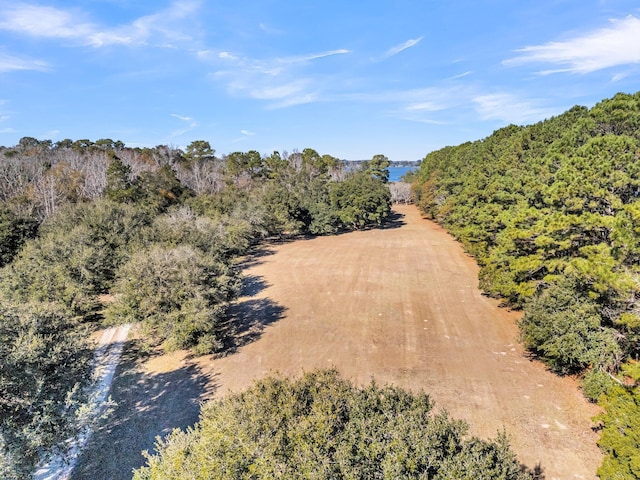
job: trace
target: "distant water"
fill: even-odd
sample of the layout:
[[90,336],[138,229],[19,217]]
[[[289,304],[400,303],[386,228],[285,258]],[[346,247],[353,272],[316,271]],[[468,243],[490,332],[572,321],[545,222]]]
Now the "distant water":
[[410,171],[415,169],[415,167],[390,167],[388,168],[389,172],[389,181],[391,182],[395,182],[400,181],[401,177],[403,176]]

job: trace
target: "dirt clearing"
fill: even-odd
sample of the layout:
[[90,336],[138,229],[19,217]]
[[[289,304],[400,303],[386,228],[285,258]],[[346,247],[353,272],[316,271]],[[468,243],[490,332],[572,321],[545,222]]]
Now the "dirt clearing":
[[546,479],[593,479],[601,459],[590,419],[598,410],[584,400],[574,380],[553,376],[540,363],[530,361],[517,343],[516,314],[497,307],[497,302],[482,296],[477,287],[477,265],[442,228],[421,218],[415,206],[397,206],[398,222],[391,228],[297,241],[274,247],[253,260],[246,270],[247,292],[235,311],[245,324],[245,345],[228,357],[215,360],[208,358],[197,361],[210,378],[215,378],[218,396],[243,389],[256,379],[275,371],[294,375],[320,367],[336,367],[347,379],[366,384],[373,376],[379,383],[391,383],[411,389],[424,389],[436,401],[437,406],[470,423],[471,433],[488,438],[505,428],[520,459],[531,468],[540,465]]
[[110,393],[118,404],[108,423],[93,435],[72,476],[73,480],[105,478],[131,479],[131,470],[145,463],[139,451],[153,448],[155,435],[165,436],[173,427],[184,428],[198,420],[199,401],[244,389],[257,379],[275,371],[293,375],[320,367],[336,367],[344,376],[362,385],[374,377],[380,383],[391,383],[414,390],[423,389],[436,401],[436,406],[470,422],[471,433],[488,439],[505,429],[521,461],[531,468],[541,465],[545,479],[593,479],[601,459],[590,419],[598,409],[584,400],[573,379],[555,377],[539,363],[530,361],[517,343],[516,314],[497,307],[497,302],[482,296],[477,287],[477,265],[443,229],[421,218],[414,206],[396,206],[398,219],[391,228],[297,241],[269,248],[246,261],[244,296],[231,312],[241,324],[238,351],[218,360],[211,357],[194,358],[183,352],[159,356],[142,351],[135,336],[128,341]]

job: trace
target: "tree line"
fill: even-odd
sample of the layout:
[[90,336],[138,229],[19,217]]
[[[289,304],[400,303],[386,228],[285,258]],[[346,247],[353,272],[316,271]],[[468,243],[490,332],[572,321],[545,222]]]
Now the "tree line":
[[13,147],[0,147],[0,477],[26,479],[44,452],[64,448],[64,440],[81,429],[88,419],[86,403],[91,376],[92,347],[87,338],[90,332],[105,324],[139,322],[149,343],[170,350],[189,348],[197,354],[221,352],[233,344],[233,329],[226,316],[227,307],[238,297],[242,279],[237,260],[259,242],[303,235],[319,235],[383,225],[390,212],[387,157],[379,154],[352,172],[339,159],[308,148],[300,152],[263,154],[253,151],[232,153],[218,157],[208,141],[194,141],[184,150],[163,146],[152,148],[131,148],[110,139],[51,142],[26,137]]
[[508,125],[484,139],[432,152],[425,157],[413,182],[414,198],[424,214],[444,225],[475,257],[480,266],[479,285],[488,295],[501,298],[505,305],[524,310],[519,326],[523,345],[558,374],[580,374],[585,395],[606,408],[596,421],[602,432],[599,444],[606,456],[598,472],[602,478],[640,478],[640,369],[637,358],[640,352],[640,172],[640,93],[615,95],[589,109],[577,106],[560,115],[529,126]]

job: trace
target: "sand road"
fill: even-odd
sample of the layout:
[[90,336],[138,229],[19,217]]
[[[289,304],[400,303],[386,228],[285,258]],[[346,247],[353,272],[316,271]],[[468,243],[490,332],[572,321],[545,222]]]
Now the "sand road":
[[[124,324],[115,327],[111,327],[103,331],[98,341],[98,347],[95,352],[94,359],[94,366],[95,384],[90,395],[92,401],[97,409],[95,415],[101,414],[108,397],[112,381],[122,353],[123,348],[132,324]],[[93,432],[89,429],[85,429],[78,437],[69,440],[70,448],[66,456],[55,456],[39,468],[33,476],[33,480],[67,480],[71,477],[74,468]]]
[[398,206],[399,221],[396,227],[293,242],[273,247],[246,267],[247,294],[238,305],[236,313],[248,323],[264,323],[264,327],[247,331],[248,341],[236,353],[210,362],[198,361],[216,379],[217,395],[244,389],[255,379],[275,371],[294,375],[320,367],[336,367],[347,379],[366,384],[373,376],[379,383],[391,383],[414,390],[423,389],[436,401],[436,406],[448,410],[452,416],[468,420],[473,434],[488,438],[505,428],[521,461],[531,468],[539,464],[546,479],[593,479],[601,459],[591,421],[598,409],[584,400],[573,379],[556,377],[537,362],[530,361],[517,342],[516,314],[497,307],[497,302],[482,296],[477,287],[477,265],[441,227],[421,218],[415,206]]

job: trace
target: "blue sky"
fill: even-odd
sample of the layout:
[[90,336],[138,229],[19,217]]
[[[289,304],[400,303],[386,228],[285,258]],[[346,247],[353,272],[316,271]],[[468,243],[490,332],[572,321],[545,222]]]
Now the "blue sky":
[[437,148],[482,138],[506,124],[529,124],[560,113],[576,104],[589,106],[618,92],[640,91],[640,4],[636,1],[616,0],[404,0],[338,1],[286,0],[142,1],[136,0],[32,1],[0,0],[0,145],[13,146],[23,136],[54,140],[111,138],[132,146],[172,145],[183,148],[194,140],[208,140],[218,154],[255,149],[265,154],[309,148],[345,159],[367,159],[380,152],[393,160],[416,160]]

